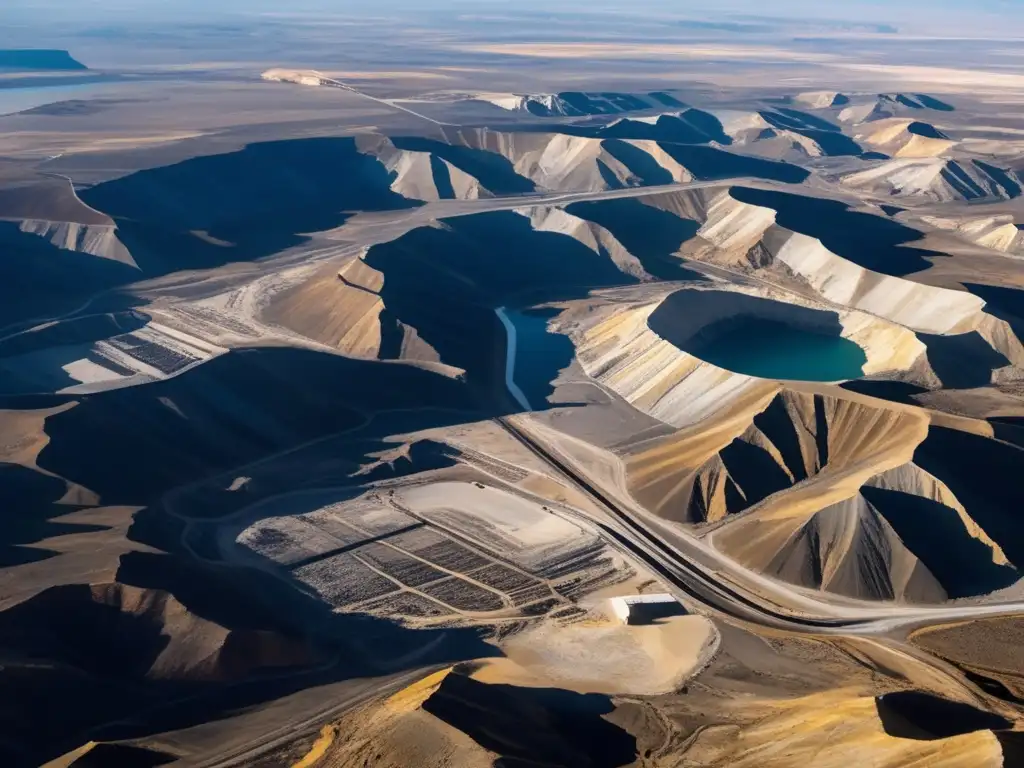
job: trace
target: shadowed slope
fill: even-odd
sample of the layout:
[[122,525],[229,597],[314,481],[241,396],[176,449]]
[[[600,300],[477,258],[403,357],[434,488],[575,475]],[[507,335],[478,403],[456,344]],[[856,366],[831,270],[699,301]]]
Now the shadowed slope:
[[[926,438],[927,420],[913,412],[874,407],[866,403],[784,390],[772,400],[754,405],[750,415],[727,408],[699,425],[637,446],[625,460],[632,495],[661,517],[686,523],[714,523],[710,539],[716,547],[749,567],[793,583],[865,599],[902,599],[927,603],[985,594],[1015,584],[1020,577],[1005,522],[993,524],[994,510],[988,513],[962,494],[940,466],[919,461],[932,436]],[[975,438],[997,448],[995,441]]]
[[937,335],[919,334],[919,338],[924,342],[928,350],[927,355],[931,367],[940,380],[944,388],[955,389],[964,389],[987,386],[991,383],[994,370],[1011,364],[1007,358],[997,351],[976,331],[965,334],[943,336]]
[[810,172],[798,166],[781,162],[748,157],[711,147],[662,144],[662,148],[677,161],[692,172],[695,177],[702,180],[716,180],[732,178],[752,177],[794,184],[798,184],[804,181],[810,176]]
[[174,270],[215,267],[234,261],[258,259],[302,242],[302,234],[341,226],[351,211],[399,209],[415,205],[390,190],[391,176],[375,157],[359,153],[354,139],[307,139],[253,144],[238,152],[191,159],[171,166],[142,171],[81,191],[84,201],[115,219],[123,241],[145,274],[161,274]]
[[920,232],[883,217],[851,211],[847,205],[834,201],[781,192],[743,187],[733,187],[730,194],[741,202],[775,210],[777,224],[790,230],[819,240],[829,251],[866,269],[888,275],[900,277],[927,269],[931,264],[924,256],[936,255],[926,251],[900,247],[923,237]]
[[370,413],[380,410],[422,407],[464,407],[466,393],[461,383],[431,372],[409,366],[360,361],[309,351],[283,348],[241,349],[214,359],[179,376],[159,382],[85,396],[76,408],[51,418],[46,425],[51,441],[41,454],[40,465],[96,491],[105,500],[144,504],[173,487],[310,440],[361,425]]
[[645,204],[640,199],[624,199],[578,203],[566,207],[566,212],[593,222],[607,229],[632,254],[636,256],[649,274],[664,280],[694,279],[698,274],[682,267],[678,259],[672,258],[686,242],[695,236],[699,228],[699,224]]
[[635,737],[600,717],[613,711],[615,707],[606,696],[584,695],[557,689],[530,689],[507,685],[488,685],[458,674],[450,674],[435,693],[423,705],[424,710],[466,733],[485,748],[499,756],[495,765],[507,766],[546,765],[570,765],[582,768],[617,768],[632,764],[636,757]]
[[498,195],[508,195],[528,193],[535,191],[535,184],[530,180],[518,174],[511,162],[500,154],[483,149],[444,143],[431,139],[415,137],[401,137],[392,139],[392,143],[399,149],[429,153],[448,162],[478,180],[484,188]]
[[0,221],[0,249],[4,257],[0,260],[0,326],[48,316],[77,308],[91,295],[138,279],[139,271],[125,264],[80,252],[58,248],[46,239],[22,231],[16,223]]
[[503,333],[492,310],[502,305],[515,306],[584,294],[591,288],[636,282],[635,278],[622,273],[610,259],[567,235],[533,229],[530,218],[513,212],[496,212],[445,220],[442,227],[419,228],[394,241],[373,247],[365,258],[365,263],[385,276],[380,294],[389,312],[406,325],[417,330],[418,336],[438,353],[441,362],[466,370],[471,381],[485,381],[494,374],[493,362],[483,350],[499,349]]
[[944,481],[974,519],[1003,550],[1010,562],[1019,567],[1024,566],[1024,517],[1020,513],[1024,499],[1024,487],[1018,482],[1024,463],[1024,449],[1011,444],[952,429],[933,426],[915,453],[914,462]]

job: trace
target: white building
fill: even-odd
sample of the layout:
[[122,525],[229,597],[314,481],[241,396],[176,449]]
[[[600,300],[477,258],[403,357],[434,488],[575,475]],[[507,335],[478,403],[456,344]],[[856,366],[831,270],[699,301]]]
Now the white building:
[[648,624],[659,618],[684,614],[685,610],[675,597],[667,593],[617,596],[610,599],[611,607],[615,616],[625,624]]

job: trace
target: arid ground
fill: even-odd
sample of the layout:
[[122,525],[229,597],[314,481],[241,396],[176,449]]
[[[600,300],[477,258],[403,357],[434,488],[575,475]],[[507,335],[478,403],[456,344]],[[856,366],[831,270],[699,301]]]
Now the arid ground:
[[[532,766],[992,768],[1024,764],[1024,72],[1018,33],[981,13],[955,35],[941,32],[942,14],[889,24],[654,13],[502,11],[237,15],[213,22],[72,19],[0,31],[0,678],[0,763],[6,766]],[[615,598],[666,595],[658,615],[615,616]]]

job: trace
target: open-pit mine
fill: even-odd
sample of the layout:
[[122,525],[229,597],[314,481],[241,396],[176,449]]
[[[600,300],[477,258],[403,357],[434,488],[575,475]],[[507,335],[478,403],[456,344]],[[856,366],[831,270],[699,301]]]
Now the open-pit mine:
[[[403,60],[386,62],[374,19],[314,31],[291,18],[262,20],[222,52],[162,48],[192,26],[152,34],[152,50],[120,54],[115,31],[39,33],[56,48],[0,50],[0,190],[0,765],[9,766],[513,767],[985,768],[1024,765],[1024,78],[1006,61],[988,88],[907,59],[885,74],[857,64],[854,45],[884,46],[885,30],[842,27],[838,49],[727,42],[753,22],[672,28],[690,43],[550,42],[538,17],[525,15],[523,37],[502,37],[484,15],[402,48]],[[840,35],[824,21],[794,29]]]

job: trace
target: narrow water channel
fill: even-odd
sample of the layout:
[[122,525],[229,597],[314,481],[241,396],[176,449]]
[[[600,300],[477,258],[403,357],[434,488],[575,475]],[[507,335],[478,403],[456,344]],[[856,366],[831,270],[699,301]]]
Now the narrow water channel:
[[548,399],[554,390],[552,383],[558,377],[559,373],[571,364],[575,351],[572,343],[565,335],[548,331],[548,321],[558,311],[533,309],[519,310],[500,308],[497,312],[505,326],[508,335],[509,353],[507,361],[506,380],[510,390],[521,406],[530,410],[540,410],[546,407]]

